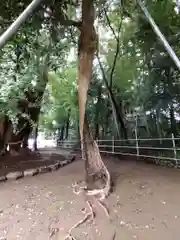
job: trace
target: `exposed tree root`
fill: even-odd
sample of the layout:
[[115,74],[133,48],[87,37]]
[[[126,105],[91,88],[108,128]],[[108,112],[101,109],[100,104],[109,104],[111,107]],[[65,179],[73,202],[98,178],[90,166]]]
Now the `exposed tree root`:
[[116,230],[113,235],[112,240],[115,240],[116,238]]
[[[107,195],[106,194],[107,192],[103,190],[107,188],[110,189],[109,185],[102,189],[98,189],[92,190],[89,191],[85,185],[83,186],[79,186],[78,183],[76,183],[72,185],[73,189],[73,192],[77,195],[81,194],[85,195],[86,198],[92,197],[104,211],[109,220],[110,218],[109,211],[104,202],[103,202]],[[93,209],[93,207],[90,200],[87,200],[86,202],[90,210],[84,217],[84,218],[77,222],[74,226],[69,229],[67,236],[66,234],[65,240],[76,240],[72,235],[72,230],[76,228],[87,221],[90,217],[93,221],[95,218],[95,213]],[[115,235],[112,236],[114,236],[112,240],[115,239]],[[79,190],[77,189],[78,187],[79,189]]]
[[65,240],[77,240],[75,237],[70,234],[68,234],[65,238]]
[[109,210],[108,209],[103,202],[97,199],[96,200],[97,202],[101,207],[104,211],[107,217],[110,219]]
[[[93,185],[96,181],[95,178],[101,182],[100,184],[100,188],[99,189],[93,186],[91,190],[89,184],[90,182],[86,183],[84,182],[72,184],[73,190],[73,191],[76,195],[83,194],[86,199],[88,199],[87,203],[91,213],[87,213],[83,219],[81,220],[70,229],[68,233],[67,237],[72,236],[71,234],[72,230],[82,224],[89,219],[90,216],[94,221],[95,216],[91,202],[91,200],[93,200],[102,208],[109,220],[110,220],[109,210],[104,202],[104,201],[108,196],[110,192],[111,188],[111,179],[110,174],[108,170],[102,160],[99,151],[96,141],[91,140],[93,141],[87,141],[85,145],[84,145],[88,153],[86,159],[88,168],[86,168],[87,176],[90,178],[94,177],[93,181]],[[112,238],[115,239],[115,236]],[[68,238],[71,239],[73,238]]]
[[90,218],[94,220],[95,214],[93,211],[93,209],[91,203],[88,201],[86,201],[87,204],[90,210],[91,211],[87,213],[84,217],[84,218],[79,221],[73,226],[69,229],[68,233],[65,238],[64,240],[76,240],[76,238],[72,236],[72,230],[78,227],[88,220]]

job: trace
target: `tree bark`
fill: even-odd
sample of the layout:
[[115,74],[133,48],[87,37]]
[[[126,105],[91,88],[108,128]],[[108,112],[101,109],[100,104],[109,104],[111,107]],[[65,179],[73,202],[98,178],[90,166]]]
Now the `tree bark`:
[[34,138],[33,147],[33,151],[38,151],[37,141],[38,135],[38,125],[37,123],[34,129]]
[[87,116],[85,117],[86,104],[87,100],[87,94],[90,82],[92,77],[93,63],[94,56],[97,49],[97,37],[94,26],[94,4],[93,0],[82,0],[82,24],[81,31],[79,39],[79,53],[78,90],[79,112],[79,117],[80,133],[81,143],[82,157],[85,162],[85,168],[87,189],[96,187],[90,185],[90,180],[92,175],[96,175],[103,173],[105,177],[105,186],[101,189],[103,194],[103,198],[107,197],[109,193],[110,189],[110,177],[109,173],[102,160],[100,155],[99,150],[97,143],[93,140],[92,136],[87,119]]
[[63,127],[62,125],[60,132],[60,136],[59,140],[62,141],[64,140],[64,135],[65,125],[63,123]]
[[98,100],[96,104],[96,108],[95,119],[95,136],[93,137],[96,139],[94,140],[99,139],[99,112],[100,108],[99,110],[99,105],[101,101],[101,95],[102,89],[100,85],[98,88]]
[[[17,129],[13,129],[12,127],[11,136],[8,142],[9,146],[9,150],[12,155],[20,154],[20,151],[23,140],[26,134],[27,127],[28,123],[27,119],[23,118],[20,112],[16,117],[18,121],[16,128]],[[26,109],[24,112],[24,105],[22,109],[22,114],[25,113]],[[20,104],[20,102],[18,105],[19,108]],[[16,132],[12,131],[15,130]]]
[[65,139],[67,140],[69,135],[69,131],[70,121],[70,115],[71,111],[69,110],[66,123],[66,132]]
[[3,115],[2,115],[0,119],[0,156],[6,154],[7,150],[9,135],[9,134],[11,130],[11,125],[12,125],[8,117],[9,116]]
[[24,138],[23,136],[22,148],[27,149],[29,144],[28,143],[29,137],[31,133],[31,127],[29,123],[28,123],[25,131]]
[[156,134],[159,139],[160,137],[160,144],[162,144],[162,139],[161,141],[162,135],[162,134],[160,122],[160,109],[159,109],[155,111],[156,113],[156,120],[157,134]]
[[175,134],[174,135],[175,138],[177,135],[176,120],[175,118],[173,105],[171,104],[169,111],[170,115],[171,130],[171,133]]

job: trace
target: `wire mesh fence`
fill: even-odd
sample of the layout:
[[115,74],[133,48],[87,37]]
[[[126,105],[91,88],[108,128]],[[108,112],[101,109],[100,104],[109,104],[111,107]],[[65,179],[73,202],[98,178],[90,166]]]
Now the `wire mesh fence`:
[[[143,138],[141,139],[137,137],[137,134],[135,139],[126,139],[116,140],[112,138],[107,140],[97,140],[98,145],[101,153],[115,155],[120,155],[125,156],[134,157],[139,160],[144,160],[147,162],[151,162],[156,164],[165,165],[173,167],[180,167],[180,138],[175,138],[173,134],[171,138]],[[80,143],[77,139],[77,141],[63,141],[58,143],[59,147],[80,150]]]

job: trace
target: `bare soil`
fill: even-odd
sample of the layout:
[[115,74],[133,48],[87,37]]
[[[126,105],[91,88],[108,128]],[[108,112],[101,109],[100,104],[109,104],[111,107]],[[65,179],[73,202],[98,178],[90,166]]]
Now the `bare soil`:
[[[85,239],[92,240],[114,240],[128,240],[132,239],[145,240],[157,240],[161,239],[166,240],[179,240],[180,232],[180,212],[179,208],[180,200],[180,193],[179,189],[180,183],[180,174],[179,170],[152,165],[147,164],[140,162],[116,159],[112,157],[105,157],[104,159],[113,176],[116,181],[116,187],[113,192],[109,197],[107,202],[109,207],[112,221],[110,222],[101,208],[97,208],[97,215],[94,224],[90,223],[86,223],[73,231],[76,240],[81,240]],[[84,179],[83,162],[79,158],[76,161],[55,172],[22,179],[15,182],[9,182],[0,184],[0,239],[16,240],[14,239],[27,240],[35,239],[40,240],[46,240],[50,239],[50,234],[54,229],[54,232],[59,231],[58,233],[53,235],[53,239],[63,240],[68,229],[84,216],[83,211],[86,206],[83,196],[76,196],[72,190],[72,183]],[[113,237],[116,230],[116,238]]]
[[7,155],[0,157],[0,176],[3,176],[10,172],[19,171],[23,171],[27,169],[31,169],[49,165],[56,163],[57,161],[61,161],[64,160],[67,154],[67,150],[66,153],[66,155],[62,156],[63,152],[58,152],[58,150],[55,150],[46,148],[41,150],[39,151],[41,152],[35,153],[29,151],[28,153],[27,151],[17,156],[13,156]]

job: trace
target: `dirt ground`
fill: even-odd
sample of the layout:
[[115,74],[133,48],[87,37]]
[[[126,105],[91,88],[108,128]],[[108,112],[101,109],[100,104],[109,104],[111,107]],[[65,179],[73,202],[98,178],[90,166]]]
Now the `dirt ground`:
[[[161,239],[166,240],[179,240],[180,232],[180,212],[179,208],[180,200],[180,193],[179,189],[180,183],[180,174],[179,170],[125,160],[121,160],[110,157],[105,157],[105,162],[108,166],[113,176],[116,176],[116,189],[109,197],[107,202],[109,207],[112,221],[110,222],[101,208],[97,208],[97,216],[94,224],[85,224],[73,231],[76,240],[81,240],[85,239],[92,240],[100,239],[105,240],[128,240],[132,239],[145,240],[157,240]],[[83,218],[83,211],[87,206],[82,196],[77,196],[73,193],[71,184],[84,178],[83,161],[78,159],[76,161],[55,172],[22,179],[15,182],[8,182],[0,184],[0,239],[15,240],[15,239],[26,240],[36,239],[39,240],[48,240],[52,230],[58,229],[59,233],[55,234],[52,239],[64,240],[65,232],[79,220]],[[116,230],[116,238],[113,237]]]
[[45,149],[40,149],[40,151],[37,155],[37,153],[29,152],[25,152],[25,153],[18,156],[12,156],[14,157],[7,155],[5,156],[0,158],[0,176],[3,176],[10,172],[19,171],[23,171],[27,169],[31,169],[39,167],[44,166],[50,165],[55,163],[58,161],[65,160],[66,155],[68,155],[68,151],[64,151],[59,152],[57,149],[53,149],[43,148]]

